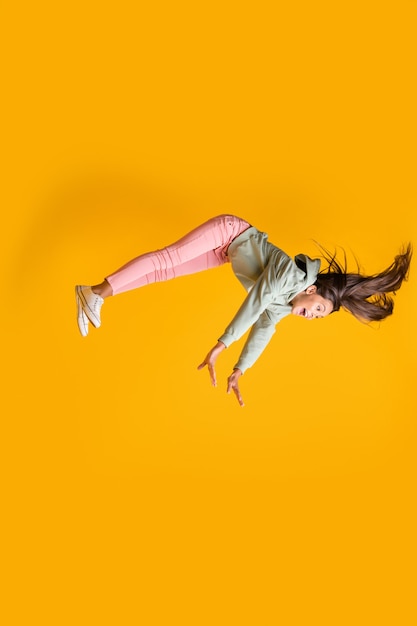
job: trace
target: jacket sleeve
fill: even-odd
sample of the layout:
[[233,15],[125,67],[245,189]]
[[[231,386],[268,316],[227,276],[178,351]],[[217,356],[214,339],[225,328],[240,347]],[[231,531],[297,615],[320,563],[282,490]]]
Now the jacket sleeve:
[[[265,268],[247,296],[242,305],[233,319],[226,329],[224,334],[218,339],[228,347],[237,340],[259,319],[261,315],[268,307],[276,295],[277,279],[273,265],[268,264]],[[265,333],[266,331],[261,322],[258,329]],[[264,317],[263,319],[268,327],[270,322],[266,323]]]
[[240,369],[243,373],[255,363],[266,347],[275,332],[275,327],[279,320],[278,316],[266,309],[259,317],[253,326],[243,349],[241,353],[238,361],[234,367]]

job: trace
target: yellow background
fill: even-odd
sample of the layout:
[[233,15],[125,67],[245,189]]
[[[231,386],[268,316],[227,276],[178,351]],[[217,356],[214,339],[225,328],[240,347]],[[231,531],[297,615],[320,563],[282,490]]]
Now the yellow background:
[[344,312],[318,323],[286,317],[260,361],[240,381],[245,408],[225,393],[225,382],[243,342],[225,351],[218,363],[219,388],[210,388],[207,373],[195,369],[239,307],[245,293],[228,267],[124,294],[105,303],[102,328],[81,339],[75,321],[74,284],[92,284],[138,253],[168,244],[204,220],[218,213],[233,212],[253,223],[287,252],[317,254],[313,239],[330,248],[342,245],[370,274],[387,267],[403,242],[416,242],[416,2],[376,2],[98,2],[13,2],[2,9],[2,253],[2,361],[3,602],[4,624],[282,625],[415,624],[416,323],[416,268],[397,296],[395,314],[375,329],[359,323]]

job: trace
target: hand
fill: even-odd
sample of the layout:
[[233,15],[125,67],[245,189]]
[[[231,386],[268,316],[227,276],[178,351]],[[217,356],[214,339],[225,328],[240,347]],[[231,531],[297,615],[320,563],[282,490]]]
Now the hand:
[[222,342],[218,342],[210,351],[205,358],[203,362],[199,365],[197,369],[200,370],[204,368],[207,364],[212,385],[217,387],[217,382],[215,370],[214,366],[217,359],[220,353],[224,350],[226,346]]
[[228,394],[233,390],[241,407],[245,406],[243,400],[239,390],[238,381],[242,373],[240,369],[234,369],[233,373],[229,376],[228,380],[227,391]]

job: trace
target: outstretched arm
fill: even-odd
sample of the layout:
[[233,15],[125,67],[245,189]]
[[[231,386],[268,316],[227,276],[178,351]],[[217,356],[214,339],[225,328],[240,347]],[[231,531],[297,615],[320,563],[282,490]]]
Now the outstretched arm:
[[277,286],[277,279],[275,267],[271,264],[266,267],[254,285],[237,313],[216,345],[208,354],[203,362],[198,367],[199,371],[207,365],[213,386],[217,385],[215,370],[215,363],[221,351],[238,339],[252,326],[252,329],[241,356],[228,380],[227,392],[234,391],[240,405],[243,406],[243,402],[238,385],[238,380],[245,370],[250,367],[263,351],[272,336],[276,324],[280,316],[267,309],[269,304],[273,302],[275,295],[278,291]]
[[264,311],[252,328],[249,336],[238,362],[235,366],[232,373],[227,382],[227,393],[234,392],[238,401],[241,406],[245,406],[239,389],[239,378],[243,375],[244,371],[252,365],[262,353],[275,331],[275,325],[278,320],[268,311]]
[[[254,325],[239,359],[227,381],[227,393],[233,391],[240,405],[245,406],[239,389],[239,380],[245,370],[253,364],[263,351],[274,333],[278,317],[273,314],[269,311],[265,311]],[[215,370],[215,364],[219,355],[227,346],[220,340],[210,351],[204,360],[197,368],[200,370],[207,366],[209,371],[211,381],[213,386],[217,386],[217,382]]]

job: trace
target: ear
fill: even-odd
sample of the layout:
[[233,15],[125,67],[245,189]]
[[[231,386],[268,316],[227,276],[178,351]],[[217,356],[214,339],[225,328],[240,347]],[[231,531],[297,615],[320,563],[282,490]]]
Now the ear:
[[306,294],[310,295],[316,293],[317,291],[317,286],[315,285],[311,285],[305,290]]

